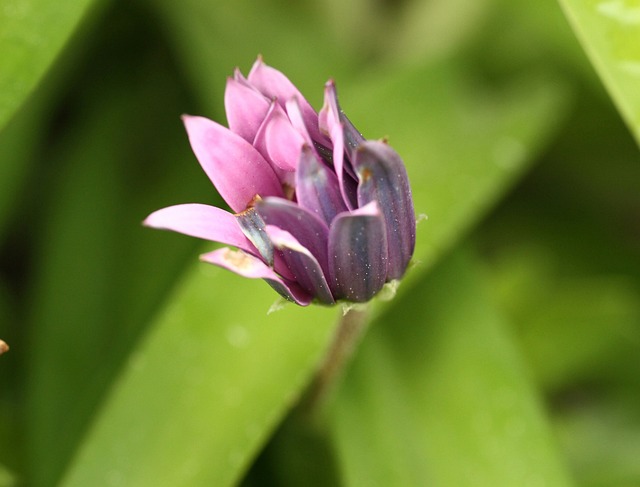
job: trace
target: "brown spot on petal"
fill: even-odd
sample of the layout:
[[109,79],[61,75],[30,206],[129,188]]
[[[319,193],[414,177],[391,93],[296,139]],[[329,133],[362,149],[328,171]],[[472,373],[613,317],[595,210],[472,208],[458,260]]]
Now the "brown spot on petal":
[[0,355],[6,352],[10,349],[7,343],[2,340],[0,340]]
[[282,186],[284,195],[286,199],[291,200],[293,200],[295,192],[295,188],[290,185],[286,183],[285,182]]
[[361,170],[359,174],[362,182],[367,182],[373,176],[373,172],[369,169],[367,168],[365,168]]

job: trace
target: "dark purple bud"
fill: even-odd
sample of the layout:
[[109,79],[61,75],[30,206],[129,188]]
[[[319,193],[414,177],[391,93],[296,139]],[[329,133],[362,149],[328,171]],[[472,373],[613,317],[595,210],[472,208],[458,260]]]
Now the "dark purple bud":
[[359,177],[358,196],[358,205],[363,206],[371,202],[377,202],[384,218],[389,249],[388,254],[388,269],[387,280],[400,278],[404,273],[413,254],[416,234],[416,223],[410,187],[405,166],[397,153],[385,143],[380,141],[365,141],[355,150],[354,165]]
[[329,225],[337,214],[347,210],[346,206],[340,191],[339,182],[335,172],[331,171],[326,165],[318,160],[313,150],[308,146],[304,146],[301,153],[296,176],[296,196],[299,205],[319,216]]
[[357,210],[338,215],[331,225],[329,236],[329,264],[332,289],[336,298],[357,302],[365,302],[369,300],[382,288],[386,281],[387,269],[387,241],[383,215],[380,212],[375,201]]

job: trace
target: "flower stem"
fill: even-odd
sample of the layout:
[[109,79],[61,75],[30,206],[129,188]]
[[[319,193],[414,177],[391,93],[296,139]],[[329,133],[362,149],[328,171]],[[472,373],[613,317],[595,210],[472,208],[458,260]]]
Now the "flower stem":
[[369,322],[367,308],[358,307],[347,309],[340,319],[332,341],[321,365],[303,400],[302,408],[307,414],[314,416],[321,410],[335,389],[343,373],[366,330]]

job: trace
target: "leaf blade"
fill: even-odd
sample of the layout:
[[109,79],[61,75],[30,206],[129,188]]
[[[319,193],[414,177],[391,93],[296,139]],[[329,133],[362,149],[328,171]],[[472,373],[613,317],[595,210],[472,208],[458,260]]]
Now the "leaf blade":
[[637,1],[617,0],[559,0],[562,7],[579,40],[626,123],[635,137],[636,142],[640,143],[640,93],[637,88],[640,78],[640,7]]

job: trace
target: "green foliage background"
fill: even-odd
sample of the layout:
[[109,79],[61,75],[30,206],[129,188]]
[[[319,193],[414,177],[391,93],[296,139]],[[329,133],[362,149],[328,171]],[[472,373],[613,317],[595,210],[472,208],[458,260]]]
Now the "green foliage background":
[[[206,1],[4,0],[0,3],[0,336],[12,346],[0,359],[0,486],[412,486],[640,486],[640,160],[640,1],[630,0],[544,0],[526,3],[501,0]],[[407,163],[418,213],[428,217],[419,224],[415,263],[392,301],[375,301],[368,331],[324,409],[311,418],[298,405],[323,356],[340,316],[340,309],[293,307],[266,314],[276,295],[266,286],[196,262],[197,253],[211,248],[186,237],[142,228],[139,222],[154,209],[181,202],[222,203],[192,156],[178,115],[191,112],[225,122],[222,103],[225,80],[237,65],[246,72],[258,54],[287,74],[318,109],[325,80],[335,78],[348,116],[369,139],[387,136]]]

